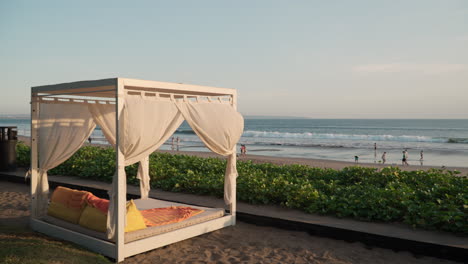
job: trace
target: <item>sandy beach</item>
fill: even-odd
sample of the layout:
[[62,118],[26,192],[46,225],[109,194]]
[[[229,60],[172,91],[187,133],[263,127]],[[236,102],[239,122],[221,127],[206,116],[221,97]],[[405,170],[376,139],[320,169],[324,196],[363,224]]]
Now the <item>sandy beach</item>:
[[[379,248],[372,248],[359,243],[350,243],[343,241],[312,236],[304,232],[289,231],[276,228],[264,227],[238,222],[237,226],[227,228],[177,243],[128,258],[122,263],[231,263],[334,263],[338,264],[353,263],[373,264],[378,263],[457,263],[450,261],[422,256],[415,256],[408,252],[395,252],[391,250]],[[0,185],[0,225],[27,227],[29,214],[29,189],[27,185],[2,181]]]
[[[238,160],[245,161],[250,160],[255,163],[269,163],[281,165],[287,165],[296,164],[307,165],[313,167],[336,169],[341,169],[352,166],[358,166],[376,168],[382,168],[390,166],[399,168],[406,171],[423,170],[427,170],[432,168],[441,169],[441,167],[431,166],[423,166],[415,165],[403,166],[396,164],[390,164],[362,163],[358,163],[341,161],[317,159],[303,158],[278,157],[255,155],[248,154],[243,156],[238,156]],[[159,152],[163,152],[175,154],[192,155],[203,157],[221,157],[215,153],[205,152],[181,151],[157,151]],[[444,167],[445,169],[452,170],[456,170],[460,171],[462,175],[468,175],[468,167]]]
[[[313,167],[337,169],[342,169],[346,167],[359,165],[363,167],[382,168],[389,166],[398,167],[403,170],[407,171],[422,170],[427,170],[433,168],[439,169],[442,167],[432,166],[422,166],[418,165],[402,166],[398,164],[391,164],[363,163],[358,163],[332,160],[319,159],[301,158],[279,157],[256,155],[246,154],[248,155],[239,155],[237,160],[246,161],[250,160],[255,163],[269,163],[281,165],[287,165],[296,164],[307,165]],[[213,152],[191,151],[181,151],[159,150],[157,152],[187,155],[192,155],[202,157],[210,157],[223,158],[223,157]],[[461,172],[461,175],[468,175],[468,167],[444,167],[445,169],[452,170],[457,170]],[[22,141],[29,145],[30,141],[29,137],[18,136],[18,140]],[[95,146],[108,147],[108,145],[90,144],[86,142],[85,145],[91,145]]]

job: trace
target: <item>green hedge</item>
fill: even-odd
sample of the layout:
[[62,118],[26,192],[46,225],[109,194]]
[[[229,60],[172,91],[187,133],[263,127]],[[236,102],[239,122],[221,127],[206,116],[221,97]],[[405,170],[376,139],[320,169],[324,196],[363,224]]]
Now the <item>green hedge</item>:
[[[412,226],[435,230],[441,230],[468,235],[468,177],[456,175],[460,172],[434,169],[427,171],[402,171],[398,168],[389,167],[379,170],[374,168],[350,167],[339,170],[315,168],[302,165],[287,165],[281,166],[267,163],[255,164],[249,161],[238,161],[237,200],[255,204],[273,204],[302,210],[306,212],[353,218],[368,221],[403,222]],[[155,153],[150,156],[150,173],[152,187],[160,188],[169,191],[211,195],[219,197],[223,196],[225,161],[214,158],[203,158],[192,156]],[[76,176],[110,182],[115,169],[115,154],[112,148],[104,148],[87,146],[82,148],[68,160],[56,168],[50,170],[49,174]],[[137,184],[136,173],[137,169],[136,165],[126,167],[129,184]],[[24,145],[19,145],[18,158],[22,165],[27,164],[28,157],[24,156],[29,152]]]

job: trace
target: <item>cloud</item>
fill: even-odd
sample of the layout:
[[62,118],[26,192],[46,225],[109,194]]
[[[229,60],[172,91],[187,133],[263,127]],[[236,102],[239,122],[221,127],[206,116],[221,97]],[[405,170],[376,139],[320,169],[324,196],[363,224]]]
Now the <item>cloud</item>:
[[352,72],[363,73],[412,73],[433,74],[454,73],[459,72],[468,71],[468,64],[422,64],[400,63],[391,63],[389,64],[371,64],[357,65],[352,68]]

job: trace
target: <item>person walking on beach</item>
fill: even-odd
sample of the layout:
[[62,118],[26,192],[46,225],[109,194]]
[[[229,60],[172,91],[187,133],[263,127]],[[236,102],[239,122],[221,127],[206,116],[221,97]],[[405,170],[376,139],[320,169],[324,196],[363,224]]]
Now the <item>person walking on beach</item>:
[[92,142],[92,138],[90,137],[88,137],[88,141],[90,145]]
[[402,165],[409,165],[407,161],[408,155],[407,156],[407,152],[406,150],[402,152],[403,154],[402,161]]
[[177,147],[177,151],[179,151],[180,138],[178,136],[176,139]]
[[424,161],[423,154],[424,156],[423,151],[424,150],[421,150],[420,153],[420,165],[423,166],[423,159]]
[[381,159],[382,157],[382,164],[385,164],[386,160],[386,152],[383,152]]
[[175,149],[174,144],[174,135],[171,140],[171,150],[174,150]]
[[354,156],[355,160],[356,165],[358,162],[359,157],[358,156]]
[[246,146],[243,144],[241,144],[241,155],[244,155],[242,156],[246,155]]

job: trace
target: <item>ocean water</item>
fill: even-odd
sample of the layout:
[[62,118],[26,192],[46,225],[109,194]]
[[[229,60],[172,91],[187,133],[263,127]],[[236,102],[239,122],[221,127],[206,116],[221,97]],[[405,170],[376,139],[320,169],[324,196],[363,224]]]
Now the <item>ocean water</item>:
[[[244,132],[239,144],[245,144],[247,148],[247,153],[256,155],[326,159],[344,161],[354,161],[354,156],[359,156],[359,162],[374,163],[380,163],[383,151],[387,152],[387,164],[401,164],[402,151],[407,149],[409,156],[408,162],[411,165],[451,166],[468,167],[468,120],[458,120],[448,119],[440,120],[416,119],[412,120],[368,119],[250,119],[246,118]],[[175,138],[180,137],[179,149],[189,151],[208,151],[186,123],[183,123],[174,135]],[[20,135],[30,136],[30,119],[0,119],[0,125],[16,125]],[[97,129],[92,134],[93,142],[100,143],[106,143],[101,131]],[[161,149],[172,149],[170,139]],[[420,151],[423,151],[423,160],[420,159]],[[374,151],[374,144],[378,146]]]

